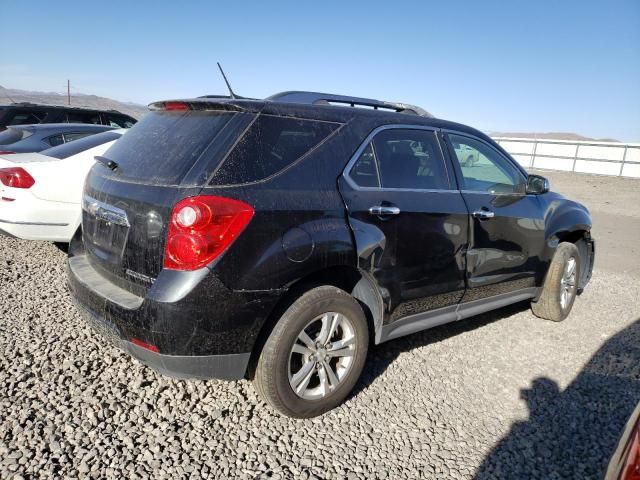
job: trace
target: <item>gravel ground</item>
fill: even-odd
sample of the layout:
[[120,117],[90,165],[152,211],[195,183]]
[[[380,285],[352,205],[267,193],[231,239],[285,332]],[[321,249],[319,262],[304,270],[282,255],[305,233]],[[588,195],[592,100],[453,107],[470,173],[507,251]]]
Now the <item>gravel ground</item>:
[[355,392],[344,405],[315,420],[293,420],[278,416],[261,403],[249,382],[182,381],[161,377],[97,338],[74,310],[65,286],[64,254],[51,244],[26,242],[0,237],[0,478],[298,478],[542,478],[600,478],[625,421],[640,398],[640,273],[606,269],[608,251],[599,251],[599,267],[587,291],[577,300],[569,320],[557,324],[536,319],[523,304],[407,337],[374,348]]
[[11,478],[11,474],[42,478],[77,477],[140,478],[152,473],[155,478],[245,477],[372,478],[396,477],[453,478],[526,478],[570,478],[597,477],[614,446],[619,431],[640,396],[640,278],[622,274],[598,273],[567,321],[559,324],[538,320],[522,305],[401,339],[374,349],[354,395],[341,407],[315,420],[297,421],[279,417],[258,400],[250,382],[183,382],[162,377],[96,338],[73,309],[64,285],[64,255],[51,244],[37,244],[0,238],[0,478]]

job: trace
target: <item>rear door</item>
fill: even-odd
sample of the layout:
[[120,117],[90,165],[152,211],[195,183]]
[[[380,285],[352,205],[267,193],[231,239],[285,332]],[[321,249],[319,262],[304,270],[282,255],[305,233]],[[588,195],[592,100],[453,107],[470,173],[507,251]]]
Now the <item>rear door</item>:
[[537,196],[526,194],[526,176],[513,162],[487,141],[465,133],[447,132],[448,146],[464,199],[471,214],[470,223],[469,249],[467,255],[468,287],[464,302],[534,287],[545,268],[540,258],[545,245],[543,212]]
[[465,289],[465,265],[464,252],[468,235],[468,213],[462,197],[455,185],[453,173],[447,168],[435,130],[423,127],[390,126],[375,130],[356,153],[340,180],[340,190],[345,201],[358,252],[360,268],[371,273],[377,283],[384,302],[385,313],[383,323],[391,324],[402,318],[444,307],[455,306],[462,297]]

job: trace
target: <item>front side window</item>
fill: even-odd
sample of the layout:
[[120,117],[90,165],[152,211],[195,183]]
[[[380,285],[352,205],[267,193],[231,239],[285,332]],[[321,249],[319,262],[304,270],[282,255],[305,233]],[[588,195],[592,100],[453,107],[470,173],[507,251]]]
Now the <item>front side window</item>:
[[392,188],[430,190],[446,190],[450,188],[449,181],[445,165],[435,133],[431,131],[415,129],[388,129],[382,131],[375,136],[373,140],[374,153],[378,163],[382,188]]
[[526,180],[519,170],[495,150],[483,142],[471,138],[450,133],[449,138],[462,172],[464,190],[492,193],[525,193]]

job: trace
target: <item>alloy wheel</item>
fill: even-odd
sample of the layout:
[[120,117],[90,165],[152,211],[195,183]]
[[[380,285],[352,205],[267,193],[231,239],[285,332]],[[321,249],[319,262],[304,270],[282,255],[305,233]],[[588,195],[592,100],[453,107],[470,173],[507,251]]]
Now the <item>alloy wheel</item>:
[[353,363],[356,347],[355,331],[352,323],[345,315],[335,312],[327,312],[316,317],[302,329],[293,345],[289,357],[289,370],[288,375],[290,386],[299,397],[309,400],[322,399],[337,389],[349,372]]

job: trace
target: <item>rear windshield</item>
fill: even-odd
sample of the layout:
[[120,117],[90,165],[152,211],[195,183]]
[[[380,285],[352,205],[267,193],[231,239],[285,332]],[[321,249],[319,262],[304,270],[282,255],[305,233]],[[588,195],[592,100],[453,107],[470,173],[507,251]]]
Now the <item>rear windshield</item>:
[[84,151],[117,139],[121,137],[120,133],[108,131],[106,132],[90,135],[80,139],[76,140],[54,147],[44,150],[40,153],[47,156],[59,159],[65,159]]
[[248,183],[264,179],[284,169],[305,155],[341,125],[335,123],[265,115],[260,115],[236,145],[216,172],[210,183],[219,185]]
[[112,146],[105,152],[104,157],[115,162],[118,166],[115,175],[120,178],[136,180],[147,183],[164,184],[177,184],[195,163],[214,138],[235,114],[228,112],[193,111],[149,112]]

